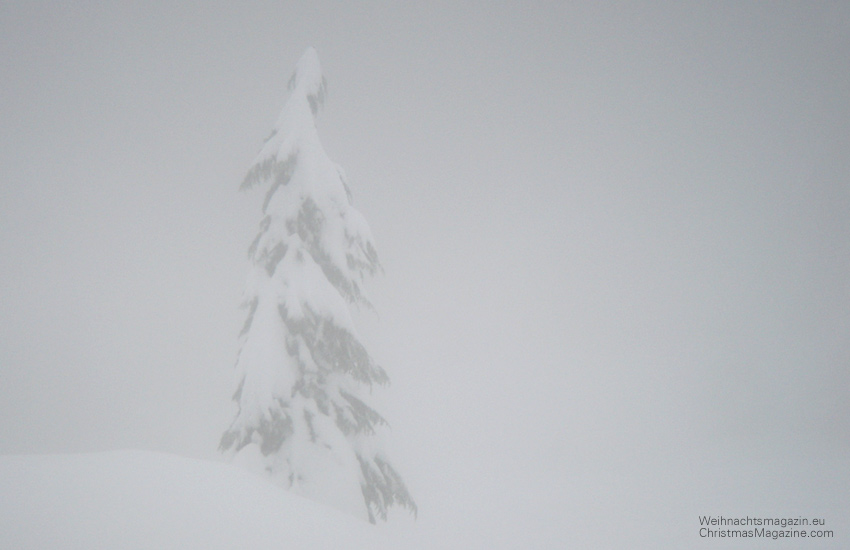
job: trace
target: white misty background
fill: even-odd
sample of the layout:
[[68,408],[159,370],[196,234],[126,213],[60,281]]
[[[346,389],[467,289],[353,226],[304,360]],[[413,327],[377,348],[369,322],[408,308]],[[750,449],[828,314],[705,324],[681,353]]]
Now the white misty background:
[[232,369],[243,312],[238,309],[245,276],[245,245],[253,239],[262,198],[234,192],[278,112],[291,68],[308,44],[319,50],[330,88],[319,130],[328,156],[345,168],[377,244],[385,274],[367,285],[378,314],[355,318],[366,348],[391,372],[393,384],[374,404],[393,425],[387,448],[420,508],[416,524],[400,513],[387,524],[416,531],[433,546],[512,548],[563,544],[681,548],[697,540],[697,513],[823,515],[837,524],[848,516],[848,272],[850,257],[848,135],[848,8],[844,5],[519,5],[249,4],[213,6],[159,4],[98,6],[29,2],[0,7],[0,120],[0,263],[0,323],[0,453],[59,453],[135,448],[219,461],[216,444],[231,419]]

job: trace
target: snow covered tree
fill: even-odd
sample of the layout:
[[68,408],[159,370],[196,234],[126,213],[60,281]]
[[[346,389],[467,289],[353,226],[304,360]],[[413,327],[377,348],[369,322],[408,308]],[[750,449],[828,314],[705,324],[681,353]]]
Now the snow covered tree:
[[315,120],[327,93],[316,50],[310,48],[302,55],[288,84],[288,96],[277,122],[241,185],[243,191],[259,186],[266,188],[258,234],[249,249],[251,268],[244,300],[248,313],[240,338],[241,345],[236,365],[238,386],[233,397],[239,412],[221,439],[220,449],[232,455],[252,451],[275,482],[302,495],[369,519],[386,518],[388,508],[396,504],[416,513],[416,506],[401,478],[381,452],[375,437],[377,428],[387,423],[366,401],[373,385],[387,385],[388,377],[359,341],[349,307],[369,306],[361,284],[381,268],[366,219],[352,206],[352,197],[343,170],[329,159],[319,140]]

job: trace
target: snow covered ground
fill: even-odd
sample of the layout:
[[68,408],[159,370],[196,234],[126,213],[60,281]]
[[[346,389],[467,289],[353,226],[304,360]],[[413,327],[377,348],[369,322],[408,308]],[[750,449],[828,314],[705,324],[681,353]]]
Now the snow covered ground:
[[[574,493],[558,497],[570,506],[556,508],[547,504],[546,495],[527,495],[537,506],[512,499],[513,512],[498,511],[502,523],[481,531],[485,510],[502,505],[506,491],[485,502],[443,503],[456,521],[435,521],[442,513],[431,509],[414,525],[404,521],[374,526],[346,514],[282,490],[237,466],[146,451],[114,451],[101,453],[62,455],[0,456],[0,547],[18,550],[225,549],[358,549],[599,548],[673,549],[688,548],[725,549],[845,549],[850,538],[850,514],[841,487],[847,487],[847,475],[834,463],[824,462],[816,476],[810,471],[797,480],[776,464],[749,469],[727,464],[703,470],[705,487],[682,487],[677,506],[659,495],[675,493],[676,480],[670,479],[670,487],[640,493],[618,483],[618,490],[601,486],[598,478],[574,485]],[[830,539],[724,539],[699,537],[698,515],[733,517],[761,516],[824,518],[834,534]]]
[[59,549],[101,550],[136,549],[206,549],[363,549],[416,548],[415,544],[350,516],[276,488],[264,480],[231,465],[142,451],[116,451],[107,453],[42,456],[2,456],[0,462],[0,547],[12,549]]

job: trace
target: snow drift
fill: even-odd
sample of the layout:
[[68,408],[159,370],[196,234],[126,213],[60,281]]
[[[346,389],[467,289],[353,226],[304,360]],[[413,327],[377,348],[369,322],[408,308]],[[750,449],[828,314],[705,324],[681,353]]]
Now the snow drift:
[[0,539],[4,548],[105,550],[128,549],[230,549],[356,549],[411,548],[410,541],[398,542],[397,537],[343,513],[285,491],[250,473],[231,465],[142,451],[116,451],[93,454],[38,456],[0,456]]

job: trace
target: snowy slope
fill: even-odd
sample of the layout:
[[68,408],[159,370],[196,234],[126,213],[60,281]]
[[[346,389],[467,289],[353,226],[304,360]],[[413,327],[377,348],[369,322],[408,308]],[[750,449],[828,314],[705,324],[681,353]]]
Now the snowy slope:
[[262,479],[231,465],[140,451],[118,451],[94,454],[42,456],[0,456],[0,547],[20,549],[78,549],[82,550],[149,549],[376,549],[417,547],[409,541],[394,540],[390,534],[362,521],[275,487]]

